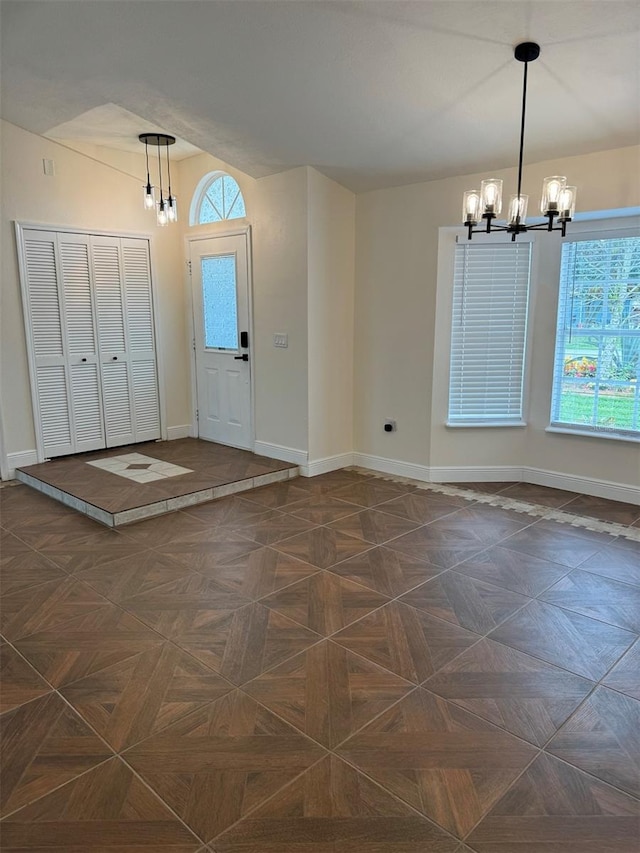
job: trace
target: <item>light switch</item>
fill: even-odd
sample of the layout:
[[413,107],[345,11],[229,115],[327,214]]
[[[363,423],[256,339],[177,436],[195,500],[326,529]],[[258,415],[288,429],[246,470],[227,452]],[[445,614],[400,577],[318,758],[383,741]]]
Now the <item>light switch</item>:
[[55,163],[53,159],[43,159],[43,171],[46,176],[55,176]]
[[274,336],[274,347],[287,348],[288,346],[288,334],[284,333],[275,333]]

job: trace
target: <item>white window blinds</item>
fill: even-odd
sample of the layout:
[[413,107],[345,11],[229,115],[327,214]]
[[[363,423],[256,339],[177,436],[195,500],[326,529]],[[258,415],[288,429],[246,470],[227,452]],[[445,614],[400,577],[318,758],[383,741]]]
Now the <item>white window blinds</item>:
[[523,414],[523,389],[531,252],[531,242],[457,244],[455,251],[448,420],[449,425],[505,425],[521,423]]

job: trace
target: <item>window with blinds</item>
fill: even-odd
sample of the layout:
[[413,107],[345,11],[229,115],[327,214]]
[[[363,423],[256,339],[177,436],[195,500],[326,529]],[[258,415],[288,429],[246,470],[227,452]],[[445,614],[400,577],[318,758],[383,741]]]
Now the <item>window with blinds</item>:
[[455,252],[450,369],[448,426],[505,426],[523,424],[523,391],[532,242],[503,242],[457,244]]
[[640,437],[640,236],[625,235],[601,239],[580,239],[563,244],[561,266],[551,419],[551,426],[629,438]]

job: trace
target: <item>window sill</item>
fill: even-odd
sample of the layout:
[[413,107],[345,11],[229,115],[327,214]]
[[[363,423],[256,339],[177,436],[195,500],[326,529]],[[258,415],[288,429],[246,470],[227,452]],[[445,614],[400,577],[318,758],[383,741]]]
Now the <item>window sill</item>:
[[522,421],[493,421],[491,422],[446,422],[445,425],[448,428],[455,428],[453,429],[464,428],[522,428],[527,426],[526,422]]
[[551,425],[545,428],[545,432],[571,435],[583,437],[596,438],[600,438],[635,443],[640,443],[640,435],[636,436],[620,434],[603,430],[580,430],[579,428],[556,426]]

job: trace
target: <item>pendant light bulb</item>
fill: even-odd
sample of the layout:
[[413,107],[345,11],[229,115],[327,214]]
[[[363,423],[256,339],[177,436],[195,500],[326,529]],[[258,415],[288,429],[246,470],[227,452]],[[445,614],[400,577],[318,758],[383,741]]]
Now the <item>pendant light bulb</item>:
[[177,205],[177,200],[175,196],[170,195],[167,201],[168,211],[167,209],[168,221],[171,222],[177,222],[178,218]]

